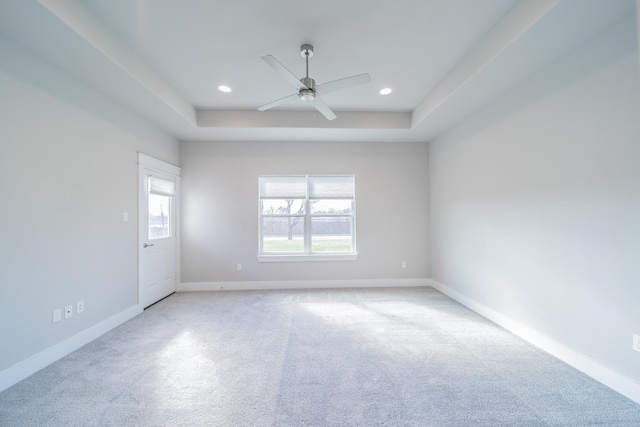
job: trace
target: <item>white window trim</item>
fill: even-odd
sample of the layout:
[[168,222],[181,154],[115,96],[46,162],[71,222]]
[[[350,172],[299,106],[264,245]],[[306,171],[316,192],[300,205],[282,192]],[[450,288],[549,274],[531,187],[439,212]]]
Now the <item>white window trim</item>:
[[[259,194],[258,219],[259,235],[258,262],[300,262],[353,261],[357,259],[356,232],[356,211],[355,192],[354,190],[353,203],[353,211],[351,215],[352,221],[352,244],[354,252],[348,253],[281,253],[262,253],[263,245],[262,225],[261,198]],[[305,201],[307,205],[305,212],[305,222],[310,221],[311,216],[308,212],[308,202],[309,198],[307,194]],[[345,176],[354,177],[354,186],[355,184],[355,175],[298,175],[307,178],[310,176]],[[305,241],[305,251],[309,250],[310,241]],[[305,231],[309,228],[309,224],[305,224]],[[275,177],[288,175],[272,175]]]
[[346,254],[279,254],[275,255],[269,254],[261,254],[257,256],[259,262],[305,262],[328,261],[352,261],[357,259],[357,253],[350,253]]

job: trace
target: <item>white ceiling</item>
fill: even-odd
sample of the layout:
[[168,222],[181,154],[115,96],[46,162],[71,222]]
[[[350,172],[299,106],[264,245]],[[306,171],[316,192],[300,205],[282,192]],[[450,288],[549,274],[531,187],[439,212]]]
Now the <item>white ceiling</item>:
[[[181,140],[297,140],[426,141],[442,133],[453,124],[626,15],[635,13],[635,0],[371,0],[364,2],[344,0],[271,0],[267,1],[229,0],[0,0],[0,32]],[[366,72],[371,75],[371,83],[322,96],[339,118],[330,122],[297,99],[274,110],[258,112],[257,107],[295,92],[291,86],[259,57],[270,53],[295,74],[304,77],[305,65],[299,49],[302,43],[313,43],[316,52],[310,62],[310,75],[319,83]],[[382,87],[393,87],[393,93],[385,97],[378,93]],[[234,90],[227,94],[216,90],[223,83]]]

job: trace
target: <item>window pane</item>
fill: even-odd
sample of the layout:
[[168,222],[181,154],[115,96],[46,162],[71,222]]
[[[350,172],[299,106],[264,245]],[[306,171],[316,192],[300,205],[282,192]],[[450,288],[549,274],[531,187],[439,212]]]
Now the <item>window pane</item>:
[[290,217],[263,217],[262,229],[263,243],[263,253],[304,253],[304,216],[292,216]]
[[266,199],[262,201],[262,213],[266,215],[279,215],[300,214],[304,214],[305,203],[305,199]]
[[349,253],[353,252],[352,241],[352,217],[313,217],[311,220],[311,248],[313,253]]
[[338,199],[339,200],[322,199],[320,200],[310,200],[310,208],[311,214],[352,214],[352,200]]
[[153,194],[149,194],[148,199],[148,238],[153,239],[171,237],[171,231],[170,224],[171,222],[170,214],[171,200],[172,198],[169,196]]

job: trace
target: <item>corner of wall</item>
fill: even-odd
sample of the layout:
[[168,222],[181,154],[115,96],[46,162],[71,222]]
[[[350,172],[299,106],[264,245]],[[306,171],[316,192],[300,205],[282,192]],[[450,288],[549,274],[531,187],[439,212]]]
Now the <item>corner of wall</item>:
[[12,366],[0,372],[0,392],[12,386],[58,360],[101,336],[106,333],[140,314],[143,310],[141,306],[135,305],[117,314],[74,335],[63,341],[59,342],[35,355]]
[[432,279],[428,279],[428,284],[432,287],[479,314],[535,346],[575,368],[612,389],[634,401],[640,404],[640,383],[616,371],[529,327],[485,305],[458,292],[452,288]]

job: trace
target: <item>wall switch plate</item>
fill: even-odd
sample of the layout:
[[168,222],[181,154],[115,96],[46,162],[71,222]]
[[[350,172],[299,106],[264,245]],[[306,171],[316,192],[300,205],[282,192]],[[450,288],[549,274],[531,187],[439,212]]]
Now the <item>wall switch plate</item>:
[[241,271],[242,270],[242,266],[239,262],[237,265],[237,271]]
[[53,320],[52,318],[53,323],[59,322],[61,320],[62,316],[62,309],[60,308],[58,308],[53,310]]
[[633,350],[640,352],[640,335],[636,334],[633,334],[633,341],[632,346]]
[[64,317],[66,319],[72,317],[73,313],[73,306],[71,305],[67,305],[69,306],[65,306]]
[[84,310],[84,303],[81,299],[81,301],[77,301],[76,306],[76,313],[82,313]]
[[402,268],[406,268],[406,261],[402,261],[401,266]]
[[129,213],[125,212],[123,214],[123,222],[128,222],[129,218],[128,214]]

